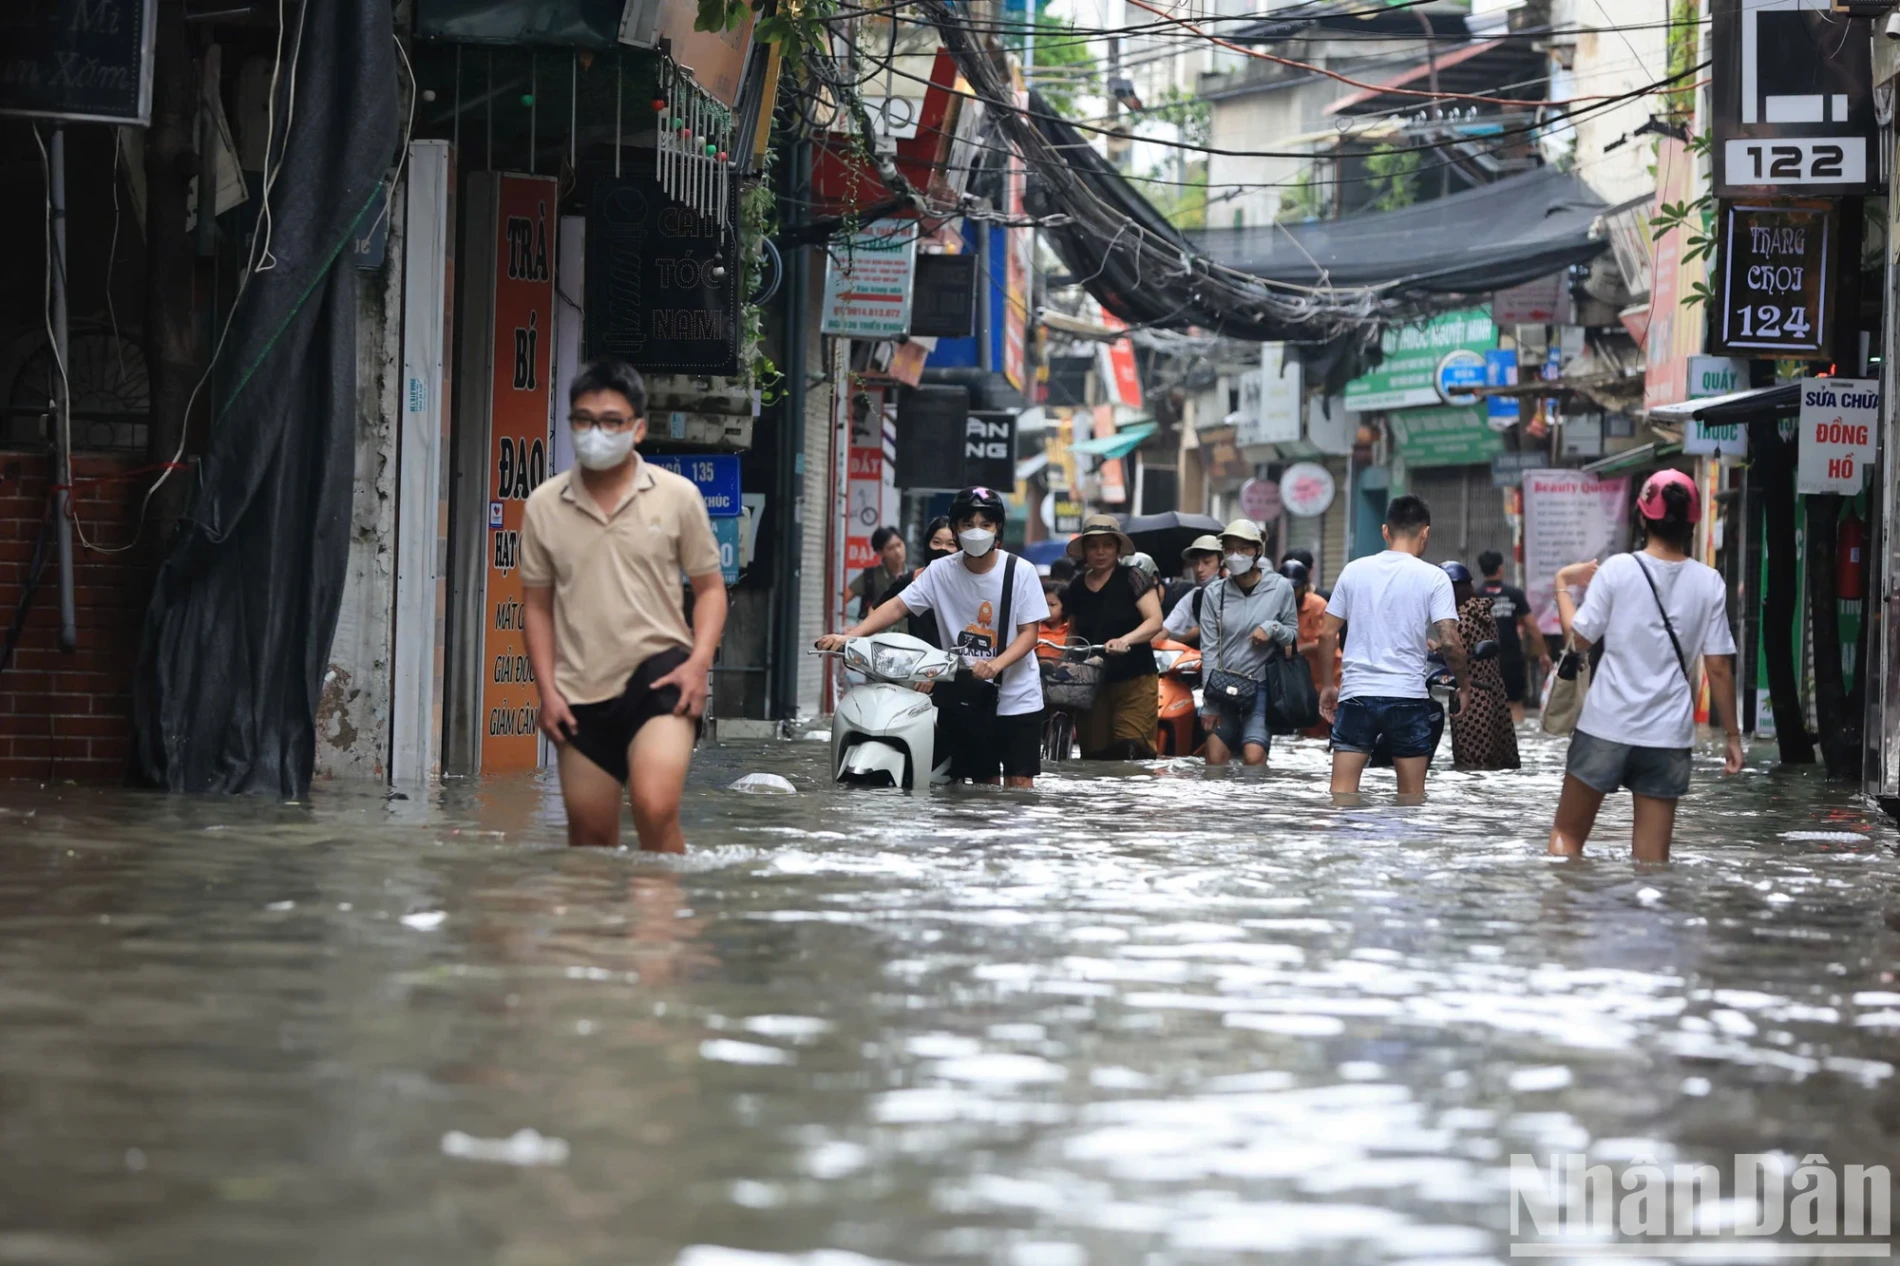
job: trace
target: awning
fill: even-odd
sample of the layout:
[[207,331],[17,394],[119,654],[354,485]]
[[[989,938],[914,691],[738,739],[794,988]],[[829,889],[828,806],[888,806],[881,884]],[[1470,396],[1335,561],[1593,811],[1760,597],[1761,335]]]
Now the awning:
[[1799,407],[1800,382],[1792,382],[1659,406],[1649,411],[1650,421],[1682,427],[1692,420],[1725,423],[1745,422],[1793,414]]
[[1546,166],[1443,198],[1416,203],[1397,211],[1364,213],[1329,221],[1205,229],[1192,234],[1194,243],[1212,259],[1259,277],[1296,285],[1390,285],[1395,295],[1489,292],[1546,276],[1569,265],[1588,261],[1608,248],[1608,241],[1592,237],[1592,227],[1607,206],[1578,176]]
[[1105,460],[1117,459],[1125,456],[1158,431],[1159,427],[1157,423],[1150,421],[1123,427],[1112,435],[1099,438],[1075,441],[1070,446],[1073,452],[1096,456]]
[[1046,451],[1021,460],[1016,463],[1014,475],[1017,481],[1024,481],[1034,478],[1048,465],[1049,459]]
[[1582,473],[1597,474],[1610,474],[1655,462],[1677,455],[1683,450],[1680,443],[1659,441],[1646,444],[1611,455],[1580,467]]

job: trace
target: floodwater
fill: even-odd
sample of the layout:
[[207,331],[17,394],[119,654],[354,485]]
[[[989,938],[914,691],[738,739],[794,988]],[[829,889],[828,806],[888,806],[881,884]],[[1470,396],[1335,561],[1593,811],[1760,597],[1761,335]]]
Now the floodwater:
[[[1029,794],[970,788],[918,796],[827,787],[818,742],[705,748],[695,769],[685,860],[568,851],[545,780],[489,781],[402,801],[322,787],[307,807],[0,785],[0,1263],[840,1266],[877,1262],[1066,1266],[1254,1261],[1459,1266],[1510,1260],[1510,1156],[1729,1163],[1737,1151],[1875,1165],[1900,1159],[1900,876],[1894,828],[1846,792],[1757,763],[1732,781],[1701,759],[1670,866],[1641,868],[1627,858],[1628,800],[1613,801],[1587,861],[1542,856],[1563,753],[1539,737],[1519,774],[1434,774],[1425,806],[1394,808],[1389,774],[1371,776],[1366,808],[1329,806],[1320,744],[1295,744],[1268,770],[1204,774],[1198,764],[1065,770]],[[722,788],[752,769],[785,773],[798,796],[737,795]]]

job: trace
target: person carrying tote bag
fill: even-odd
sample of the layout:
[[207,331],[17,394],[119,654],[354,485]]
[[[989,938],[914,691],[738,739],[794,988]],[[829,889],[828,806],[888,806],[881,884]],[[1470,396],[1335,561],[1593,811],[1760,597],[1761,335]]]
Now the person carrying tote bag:
[[1547,682],[1541,708],[1541,726],[1546,733],[1561,737],[1571,735],[1581,712],[1590,681],[1590,665],[1587,655],[1577,650],[1573,638],[1566,640],[1564,651],[1557,668]]

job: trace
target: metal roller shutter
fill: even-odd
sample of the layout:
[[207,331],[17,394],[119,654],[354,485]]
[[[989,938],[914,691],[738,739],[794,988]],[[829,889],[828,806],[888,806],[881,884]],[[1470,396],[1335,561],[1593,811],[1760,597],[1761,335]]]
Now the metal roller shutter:
[[1496,550],[1510,558],[1513,546],[1513,529],[1505,513],[1502,493],[1493,486],[1489,466],[1473,465],[1415,469],[1409,472],[1409,491],[1425,500],[1433,516],[1429,556],[1435,562],[1459,560],[1476,570],[1475,558],[1484,550]]

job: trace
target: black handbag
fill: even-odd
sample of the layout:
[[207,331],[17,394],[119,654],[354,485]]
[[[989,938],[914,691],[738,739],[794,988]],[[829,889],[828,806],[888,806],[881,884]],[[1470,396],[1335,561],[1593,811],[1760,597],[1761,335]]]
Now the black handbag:
[[1271,732],[1283,734],[1297,733],[1316,724],[1320,719],[1318,691],[1314,685],[1306,660],[1294,649],[1283,656],[1269,657],[1266,672],[1268,691],[1268,719]]

